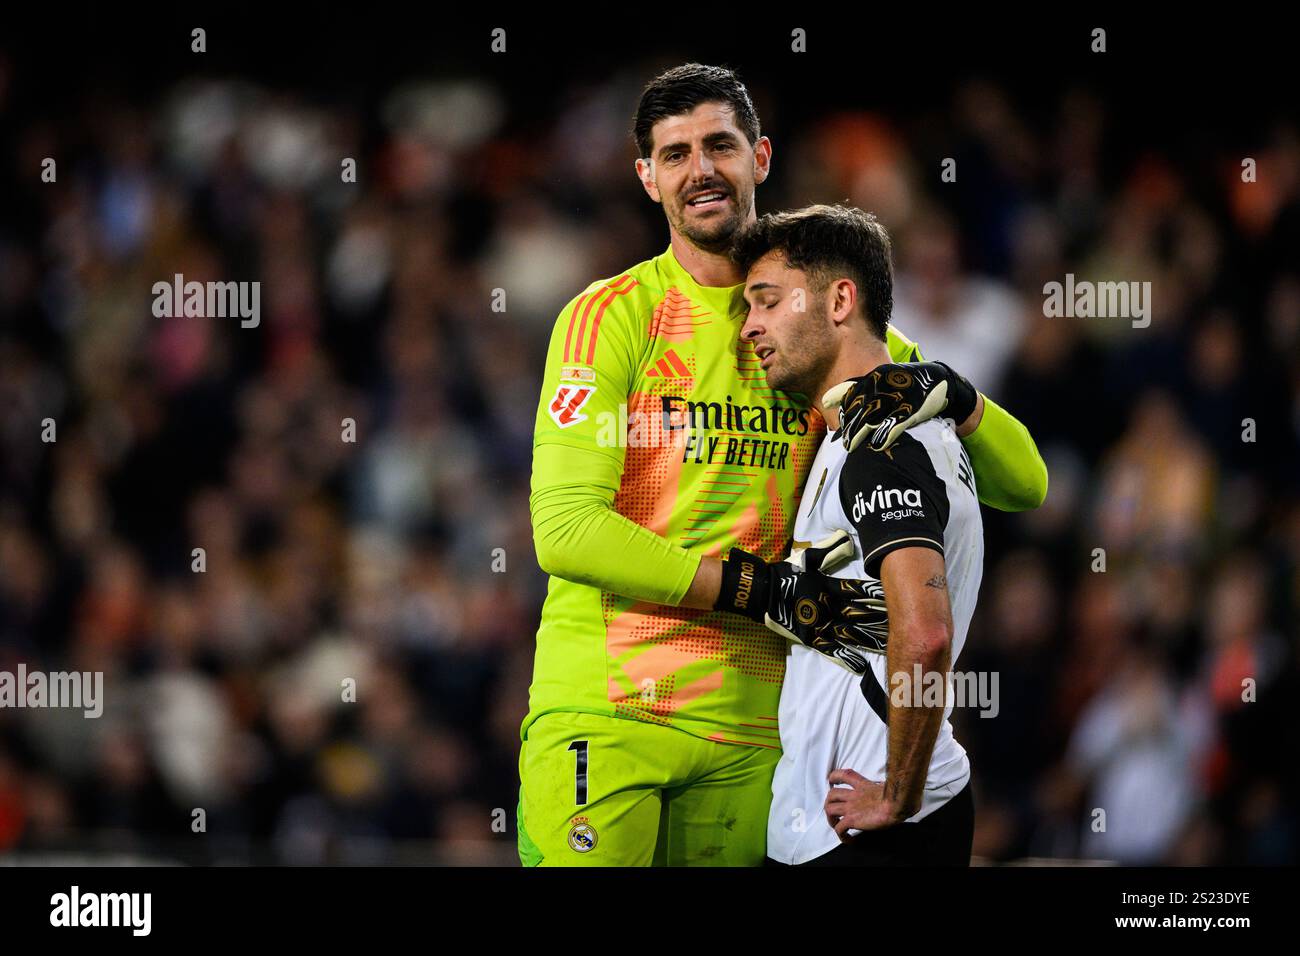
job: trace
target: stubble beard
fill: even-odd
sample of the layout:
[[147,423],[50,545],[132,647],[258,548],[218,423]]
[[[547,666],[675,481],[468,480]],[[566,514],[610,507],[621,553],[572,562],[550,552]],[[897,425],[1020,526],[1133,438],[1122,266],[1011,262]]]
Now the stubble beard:
[[745,223],[753,205],[753,190],[749,192],[748,201],[744,208],[740,208],[740,197],[737,191],[729,188],[725,190],[735,201],[734,212],[725,219],[710,226],[698,227],[688,221],[686,213],[687,207],[684,202],[677,208],[675,227],[680,234],[698,248],[708,253],[721,254],[730,250],[734,236]]
[[791,344],[779,348],[777,364],[767,372],[768,385],[783,392],[801,394],[812,400],[819,397],[812,394],[825,378],[835,359],[825,319],[826,315],[825,306],[817,296],[812,307],[790,337]]

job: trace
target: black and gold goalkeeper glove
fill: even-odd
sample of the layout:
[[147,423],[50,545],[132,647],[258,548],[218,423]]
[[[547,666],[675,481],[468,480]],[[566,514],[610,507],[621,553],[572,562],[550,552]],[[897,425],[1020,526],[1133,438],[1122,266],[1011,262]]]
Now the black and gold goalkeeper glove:
[[821,402],[825,408],[839,407],[840,426],[832,436],[832,440],[840,440],[850,453],[865,441],[874,451],[885,451],[909,428],[942,413],[959,424],[965,421],[976,408],[977,392],[968,380],[942,362],[883,364],[865,375],[836,385],[825,393]]
[[766,625],[770,629],[834,659],[855,672],[863,673],[868,665],[864,653],[884,653],[889,632],[883,592],[878,586],[859,580],[829,577],[825,572],[852,558],[854,547],[851,537],[844,530],[836,533],[794,554],[785,562],[770,564],[740,548],[733,548],[722,565],[722,587],[714,609],[741,614]]

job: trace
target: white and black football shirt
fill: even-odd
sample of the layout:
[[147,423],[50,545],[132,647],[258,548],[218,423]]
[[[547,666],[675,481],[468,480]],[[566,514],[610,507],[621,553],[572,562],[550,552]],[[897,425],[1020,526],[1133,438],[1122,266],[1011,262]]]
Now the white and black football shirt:
[[[909,430],[884,454],[863,446],[850,454],[827,434],[809,473],[794,531],[795,547],[804,547],[841,528],[853,534],[855,559],[834,571],[833,576],[879,582],[881,560],[892,551],[908,547],[929,547],[944,555],[954,630],[951,660],[954,668],[966,637],[982,575],[983,535],[972,467],[950,420],[935,418]],[[891,691],[885,654],[868,653],[869,672],[863,675],[796,642],[790,646],[779,711],[779,725],[783,754],[775,772],[768,830],[768,856],[795,865],[815,859],[839,845],[839,839],[824,817],[823,805],[829,789],[828,774],[836,768],[852,768],[870,780],[883,782],[886,776],[888,695]],[[922,807],[908,822],[923,819],[961,791],[971,776],[965,751],[952,735],[948,703],[929,766]]]

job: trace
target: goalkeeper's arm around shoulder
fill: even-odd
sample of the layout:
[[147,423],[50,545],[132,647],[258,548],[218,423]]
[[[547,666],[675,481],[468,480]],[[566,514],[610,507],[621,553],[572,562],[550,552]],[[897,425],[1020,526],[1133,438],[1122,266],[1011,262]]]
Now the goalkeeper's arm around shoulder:
[[837,409],[841,424],[832,436],[850,451],[865,443],[875,451],[886,451],[902,433],[938,414],[951,419],[970,458],[980,502],[1001,511],[1014,512],[1035,509],[1044,502],[1048,487],[1048,470],[1027,428],[1006,410],[975,389],[970,382],[944,362],[915,362],[884,364],[863,375],[830,388],[821,399],[824,407]]

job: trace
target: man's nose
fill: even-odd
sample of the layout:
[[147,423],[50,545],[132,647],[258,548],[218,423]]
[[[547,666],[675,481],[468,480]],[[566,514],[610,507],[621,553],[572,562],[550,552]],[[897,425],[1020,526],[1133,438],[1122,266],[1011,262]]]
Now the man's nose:
[[752,312],[747,315],[746,320],[742,327],[742,338],[753,340],[763,333],[763,328]]
[[703,180],[712,177],[714,170],[714,165],[705,150],[694,150],[692,153],[692,175],[695,180]]

